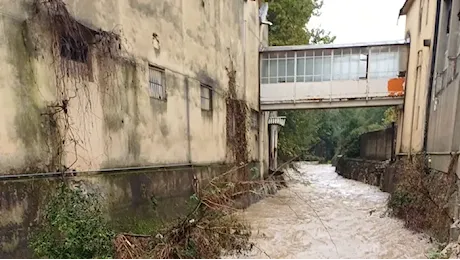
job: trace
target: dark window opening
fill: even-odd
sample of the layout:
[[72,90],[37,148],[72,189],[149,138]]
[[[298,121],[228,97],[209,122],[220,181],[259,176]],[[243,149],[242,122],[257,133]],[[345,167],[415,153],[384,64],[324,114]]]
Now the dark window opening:
[[86,63],[88,62],[88,58],[89,48],[87,44],[87,43],[80,39],[77,39],[73,37],[69,37],[68,35],[61,35],[60,44],[60,53],[61,57],[82,63]]
[[450,24],[452,8],[452,0],[446,0],[445,4],[446,2],[447,18],[446,33],[449,34],[450,32]]
[[205,111],[212,111],[212,87],[209,86],[204,84],[201,84],[200,89],[201,87],[201,109]]

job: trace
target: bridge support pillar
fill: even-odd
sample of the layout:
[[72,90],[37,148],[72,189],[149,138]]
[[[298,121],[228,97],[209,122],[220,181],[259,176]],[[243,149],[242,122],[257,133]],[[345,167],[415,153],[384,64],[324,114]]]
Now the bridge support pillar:
[[277,116],[277,112],[276,111],[274,112],[270,112],[270,115],[268,123],[269,123],[269,169],[273,171],[274,171],[278,168],[277,161],[277,152],[278,140],[278,136],[280,129],[281,126],[284,126],[286,117],[281,116]]

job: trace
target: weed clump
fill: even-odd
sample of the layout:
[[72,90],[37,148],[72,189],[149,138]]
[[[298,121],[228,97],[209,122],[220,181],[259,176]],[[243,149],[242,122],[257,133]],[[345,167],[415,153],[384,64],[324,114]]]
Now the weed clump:
[[38,227],[32,234],[30,245],[33,250],[35,256],[39,258],[111,258],[114,252],[112,241],[115,234],[109,227],[108,223],[104,217],[99,206],[98,199],[95,194],[85,193],[81,189],[69,187],[67,183],[62,183],[55,194],[52,195],[40,219]]

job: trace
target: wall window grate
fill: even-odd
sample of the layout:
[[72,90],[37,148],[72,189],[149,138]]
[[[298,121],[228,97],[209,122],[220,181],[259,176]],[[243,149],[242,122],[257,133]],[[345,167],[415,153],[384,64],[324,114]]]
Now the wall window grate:
[[165,74],[165,70],[151,65],[149,65],[149,94],[151,98],[162,100],[166,100],[166,93]]
[[201,89],[201,109],[205,111],[212,111],[212,89],[210,86],[203,84],[202,83],[200,87]]

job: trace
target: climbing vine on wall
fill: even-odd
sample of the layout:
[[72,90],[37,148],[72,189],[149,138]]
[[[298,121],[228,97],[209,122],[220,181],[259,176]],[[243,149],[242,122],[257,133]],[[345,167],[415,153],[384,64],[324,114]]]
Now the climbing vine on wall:
[[[48,142],[47,152],[50,153],[50,168],[64,172],[71,168],[78,160],[77,147],[84,148],[84,137],[74,129],[76,122],[70,115],[70,107],[78,109],[79,117],[91,111],[91,98],[87,83],[94,81],[92,67],[92,52],[101,57],[115,58],[120,56],[121,46],[121,38],[117,33],[90,29],[75,20],[70,14],[63,0],[33,0],[33,15],[30,20],[42,30],[45,37],[41,38],[50,49],[52,62],[51,67],[54,73],[55,95],[55,101],[49,102],[42,116],[50,127],[47,131],[52,140]],[[74,158],[73,162],[65,165],[65,156]],[[115,68],[108,63],[103,66],[109,70]]]
[[233,66],[233,62],[230,58],[230,66],[226,68],[228,79],[228,91],[226,99],[226,104],[227,112],[226,116],[227,134],[227,145],[230,151],[233,153],[236,163],[246,163],[248,160],[247,142],[248,108],[244,100],[237,99],[236,88],[236,71]]

